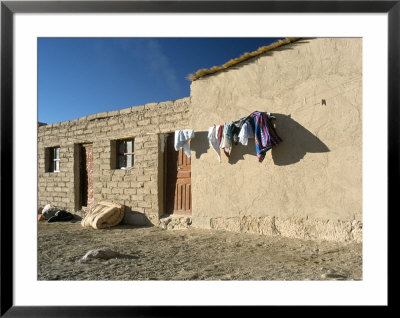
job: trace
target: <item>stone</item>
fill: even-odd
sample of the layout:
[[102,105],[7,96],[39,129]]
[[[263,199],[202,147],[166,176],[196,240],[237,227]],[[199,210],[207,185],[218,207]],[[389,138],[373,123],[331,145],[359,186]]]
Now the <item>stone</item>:
[[324,279],[330,279],[328,278],[334,279],[343,280],[347,278],[346,276],[340,274],[334,273],[330,272],[332,273],[325,273],[321,275],[321,278]]
[[83,263],[90,259],[101,259],[106,260],[112,258],[117,258],[121,254],[108,248],[102,248],[100,249],[96,249],[90,250],[80,259],[79,260],[80,263]]
[[169,216],[160,219],[158,225],[161,228],[169,230],[178,229],[186,229],[190,227],[192,223],[192,221],[190,217],[173,216]]

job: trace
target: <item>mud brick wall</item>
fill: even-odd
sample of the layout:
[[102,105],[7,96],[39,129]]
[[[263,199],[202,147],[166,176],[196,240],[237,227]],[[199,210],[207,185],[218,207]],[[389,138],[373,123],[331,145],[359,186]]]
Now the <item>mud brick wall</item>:
[[[49,203],[71,212],[79,210],[77,176],[79,172],[78,159],[78,153],[79,145],[92,142],[94,170],[93,174],[95,202],[105,200],[125,205],[126,209],[125,221],[132,224],[157,223],[159,218],[164,212],[163,198],[164,194],[163,184],[164,166],[162,144],[166,135],[178,129],[187,129],[190,103],[190,97],[179,100],[145,104],[115,111],[100,113],[69,121],[47,125],[38,126],[38,209]],[[115,160],[112,154],[112,141],[133,136],[135,153],[134,160],[134,167],[126,170],[114,169],[112,161]],[[60,146],[60,172],[46,172],[46,163],[45,154],[46,148]]]

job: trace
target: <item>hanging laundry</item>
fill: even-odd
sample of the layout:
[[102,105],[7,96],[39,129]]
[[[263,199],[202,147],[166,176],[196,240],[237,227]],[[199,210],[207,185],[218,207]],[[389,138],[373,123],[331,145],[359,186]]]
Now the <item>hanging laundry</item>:
[[270,149],[275,145],[282,141],[280,137],[277,134],[271,122],[266,113],[255,111],[251,115],[254,121],[254,134],[257,156],[260,163],[264,160],[266,152]]
[[216,135],[220,146],[222,139],[223,135],[224,125],[220,125],[218,126],[217,127],[217,132],[216,130],[217,135]]
[[220,148],[222,148],[224,152],[224,153],[228,158],[230,157],[229,150],[232,145],[232,141],[229,137],[229,135],[228,131],[230,130],[231,124],[225,124],[223,127],[221,139],[220,144]]
[[219,148],[219,144],[220,140],[219,137],[220,125],[216,125],[216,130],[215,131],[216,135],[215,136],[218,141],[218,146]]
[[233,122],[232,127],[232,140],[235,146],[236,145],[237,145],[239,141],[239,137],[238,136],[240,132],[242,124],[242,122],[240,119],[239,121]]
[[221,162],[220,151],[218,138],[218,134],[217,134],[219,126],[211,126],[213,127],[209,127],[208,134],[208,138],[210,146],[212,147],[217,154],[218,156],[218,161]]
[[232,145],[232,135],[231,128],[232,124],[226,124],[224,127],[222,140],[220,146],[220,148],[227,149],[228,152],[228,150]]
[[219,144],[219,147],[224,149],[224,153],[229,159],[229,151],[228,154],[224,148],[225,147],[220,147],[225,143],[224,139],[225,135],[224,134],[225,127],[224,125],[220,125],[217,132],[217,136]]
[[190,139],[194,138],[194,130],[192,129],[188,129],[184,130],[177,130],[175,131],[174,146],[176,151],[178,151],[182,147],[187,157],[190,157],[191,155],[190,149],[189,142]]
[[230,123],[225,125],[225,134],[228,139],[232,141],[233,135],[232,128],[233,130],[233,123]]
[[248,115],[250,116],[244,117],[243,117],[239,120],[233,123],[232,131],[233,137],[233,141],[235,145],[237,145],[239,141],[239,135],[243,125],[246,123],[250,126],[248,126],[249,137],[247,138],[252,138],[254,129],[254,125],[252,119],[252,114]]
[[247,145],[248,143],[248,139],[254,137],[254,134],[253,129],[251,125],[247,120],[246,122],[244,122],[242,126],[238,136],[239,142],[243,145]]
[[279,143],[283,141],[282,140],[278,135],[271,120],[273,117],[275,120],[275,117],[270,115],[268,112],[267,120],[266,123],[267,121],[268,130],[270,134],[272,145],[273,146],[274,146]]
[[255,141],[256,151],[259,162],[264,160],[266,152],[274,146],[283,141],[278,135],[271,120],[276,118],[269,113],[255,111],[246,117],[243,117],[237,121],[223,125],[209,127],[208,135],[208,139],[211,146],[217,153],[219,162],[221,163],[220,148],[224,149],[224,154],[230,159],[230,150],[234,144],[237,145],[239,141],[244,145],[248,145],[248,139],[254,137]]
[[233,123],[232,128],[233,141],[235,145],[237,145],[239,141],[239,134],[244,123],[249,121],[250,119],[250,115],[246,117],[243,117],[239,120]]

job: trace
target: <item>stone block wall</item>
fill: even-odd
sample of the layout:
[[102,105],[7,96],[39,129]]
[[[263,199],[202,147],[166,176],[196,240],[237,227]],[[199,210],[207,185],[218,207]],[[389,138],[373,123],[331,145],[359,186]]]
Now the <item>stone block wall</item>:
[[[74,120],[47,125],[39,125],[38,130],[38,208],[42,207],[48,203],[72,212],[77,211],[79,207],[76,178],[79,172],[77,164],[79,144],[93,143],[94,183],[94,202],[105,200],[125,205],[126,211],[125,222],[136,224],[144,224],[148,222],[158,224],[158,219],[163,213],[163,177],[164,173],[162,145],[165,135],[173,132],[178,129],[186,129],[188,124],[190,97],[177,100],[147,104],[114,111],[95,114]],[[133,168],[124,170],[113,168],[112,141],[133,136],[135,155]],[[46,166],[45,154],[46,148],[60,146],[60,172],[46,172]]]

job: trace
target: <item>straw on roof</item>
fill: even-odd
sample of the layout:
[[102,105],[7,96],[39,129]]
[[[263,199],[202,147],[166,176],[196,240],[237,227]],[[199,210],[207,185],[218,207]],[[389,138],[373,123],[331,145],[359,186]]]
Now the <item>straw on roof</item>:
[[237,58],[232,59],[226,63],[221,66],[214,66],[209,69],[202,69],[198,70],[195,74],[190,74],[188,77],[189,80],[193,81],[198,79],[206,75],[212,74],[222,70],[224,70],[237,64],[266,52],[285,45],[292,43],[301,39],[302,38],[286,38],[286,39],[275,42],[267,46],[260,47],[259,49],[250,53],[247,52]]

